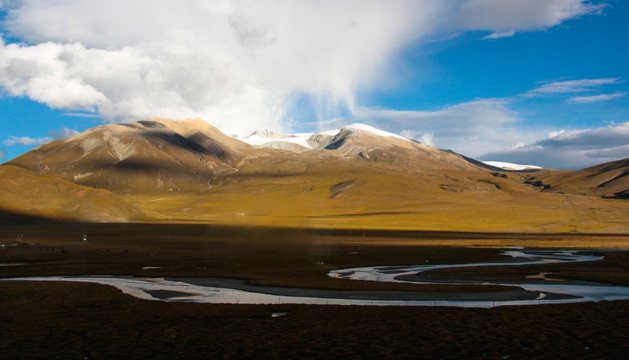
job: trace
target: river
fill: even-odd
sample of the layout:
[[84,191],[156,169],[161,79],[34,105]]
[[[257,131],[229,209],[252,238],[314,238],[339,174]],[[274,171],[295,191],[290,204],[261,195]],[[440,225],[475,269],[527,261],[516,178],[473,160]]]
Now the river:
[[[213,278],[146,278],[115,276],[53,276],[4,279],[0,281],[63,281],[97,283],[116,287],[124,293],[143,299],[176,302],[187,302],[223,304],[299,304],[324,305],[417,306],[489,307],[509,305],[530,305],[612,300],[629,300],[629,287],[574,281],[559,282],[547,281],[543,273],[539,276],[519,282],[484,282],[480,280],[471,282],[483,285],[499,285],[510,286],[512,290],[479,292],[429,292],[330,290],[270,287],[250,285],[241,280]],[[328,276],[348,281],[361,280],[431,284],[444,284],[439,281],[428,281],[417,274],[434,269],[488,266],[515,266],[590,261],[600,261],[603,257],[579,252],[575,250],[542,250],[508,249],[503,252],[512,258],[499,262],[456,264],[431,264],[400,266],[376,266],[333,270]],[[462,281],[448,281],[447,284],[470,284],[470,280]]]

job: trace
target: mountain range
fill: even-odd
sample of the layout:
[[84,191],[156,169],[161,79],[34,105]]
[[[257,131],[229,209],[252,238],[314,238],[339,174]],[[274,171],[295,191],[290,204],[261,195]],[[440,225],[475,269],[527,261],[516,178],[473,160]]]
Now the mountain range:
[[101,125],[66,139],[45,144],[0,166],[0,218],[2,222],[42,221],[120,222],[131,221],[162,222],[196,222],[245,225],[446,230],[567,232],[572,231],[628,233],[629,158],[576,171],[544,169],[500,163],[484,163],[450,151],[442,150],[361,124],[354,124],[335,130],[309,134],[284,135],[260,129],[244,137],[229,136],[201,119],[174,120],[150,119],[128,124]]

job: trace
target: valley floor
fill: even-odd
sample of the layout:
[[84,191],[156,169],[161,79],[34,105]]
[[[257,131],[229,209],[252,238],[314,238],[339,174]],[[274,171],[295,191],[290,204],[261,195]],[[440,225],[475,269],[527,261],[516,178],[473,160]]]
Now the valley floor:
[[[216,305],[149,301],[132,298],[113,288],[91,284],[36,282],[0,282],[1,301],[0,312],[0,357],[29,359],[44,358],[135,359],[178,358],[403,358],[451,359],[466,358],[622,358],[629,350],[629,326],[625,320],[629,314],[629,301],[478,309],[406,307],[270,305]],[[594,281],[629,286],[629,253],[613,249],[629,248],[629,236],[598,234],[519,234],[274,228],[257,228],[175,224],[52,224],[0,226],[0,263],[13,265],[0,267],[0,277],[106,274],[145,277],[219,277],[245,280],[248,284],[343,290],[480,292],[477,285],[420,285],[341,280],[327,277],[328,271],[348,267],[426,263],[447,264],[504,260],[500,250],[509,246],[560,248],[599,248],[604,261],[526,266],[507,268],[444,269],[426,274],[440,279],[474,277],[515,281],[544,272],[561,279]]]

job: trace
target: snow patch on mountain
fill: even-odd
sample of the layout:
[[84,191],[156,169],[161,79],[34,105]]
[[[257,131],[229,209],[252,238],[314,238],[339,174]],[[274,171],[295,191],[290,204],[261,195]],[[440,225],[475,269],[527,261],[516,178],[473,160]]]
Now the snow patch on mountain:
[[532,165],[524,165],[505,162],[493,161],[481,161],[484,163],[488,165],[500,168],[507,170],[527,170],[542,169],[544,168],[538,166]]
[[304,147],[308,149],[312,149],[307,140],[313,135],[311,133],[285,134],[281,134],[265,129],[260,129],[251,133],[250,135],[242,137],[236,137],[240,140],[254,146],[261,146],[273,142],[286,142],[296,144]]
[[271,143],[286,142],[296,144],[304,147],[307,149],[314,149],[308,140],[312,137],[316,135],[330,136],[334,137],[342,131],[344,130],[364,132],[383,137],[393,137],[409,141],[408,139],[396,134],[380,130],[370,126],[358,123],[354,123],[337,129],[312,133],[282,134],[266,129],[261,129],[254,131],[248,135],[244,136],[231,135],[234,137],[244,142],[254,146],[263,146]]
[[349,125],[342,128],[358,130],[367,132],[371,133],[375,135],[386,137],[393,137],[409,141],[409,140],[399,135],[381,130],[364,124],[358,123],[354,123]]

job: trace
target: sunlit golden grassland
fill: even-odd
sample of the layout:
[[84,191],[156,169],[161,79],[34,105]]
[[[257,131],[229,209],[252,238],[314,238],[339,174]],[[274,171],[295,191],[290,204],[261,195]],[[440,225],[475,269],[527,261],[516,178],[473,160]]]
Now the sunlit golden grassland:
[[56,178],[37,173],[14,166],[1,165],[0,170],[0,178],[2,182],[0,189],[0,213],[8,213],[30,217],[66,222],[78,221],[115,222],[130,219],[139,219],[143,217],[140,211],[116,195],[108,191],[81,186]]
[[423,230],[564,233],[574,232],[587,233],[629,233],[629,201],[612,200],[589,196],[547,193],[510,179],[497,178],[488,173],[443,172],[402,173],[385,170],[365,171],[356,168],[354,172],[328,170],[310,174],[292,174],[272,176],[257,176],[253,175],[234,177],[214,183],[207,192],[125,196],[126,200],[142,209],[147,216],[158,221],[196,221],[222,224],[276,226],[314,228]]

